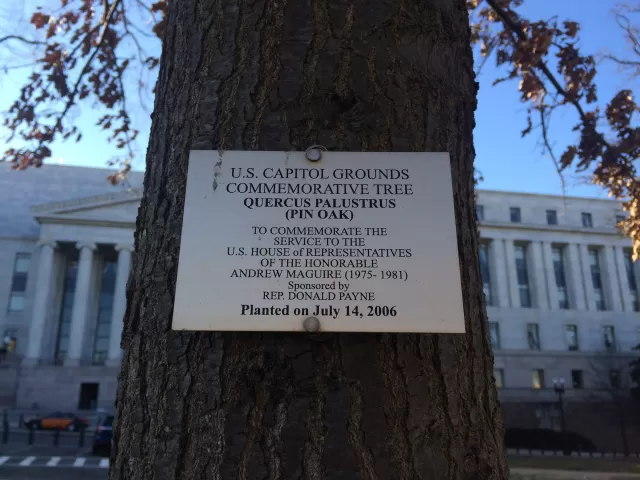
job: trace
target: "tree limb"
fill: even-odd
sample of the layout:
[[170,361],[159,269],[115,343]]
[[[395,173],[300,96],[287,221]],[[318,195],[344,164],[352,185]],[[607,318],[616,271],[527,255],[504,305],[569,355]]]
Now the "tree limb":
[[[559,94],[567,101],[573,104],[578,112],[579,115],[582,122],[586,124],[589,122],[585,112],[577,99],[572,98],[555,77],[544,61],[540,60],[536,63],[535,67],[539,69],[551,83]],[[520,26],[511,19],[504,9],[501,8],[495,0],[487,0],[487,2],[497,14],[505,25],[522,41],[526,41],[528,38]]]

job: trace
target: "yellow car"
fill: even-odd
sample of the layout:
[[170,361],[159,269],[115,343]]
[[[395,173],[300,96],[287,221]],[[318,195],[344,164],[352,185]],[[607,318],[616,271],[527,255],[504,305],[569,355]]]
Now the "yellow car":
[[88,419],[79,417],[71,413],[59,412],[54,412],[44,416],[35,416],[25,420],[25,427],[28,429],[33,429],[62,430],[75,431],[88,427]]

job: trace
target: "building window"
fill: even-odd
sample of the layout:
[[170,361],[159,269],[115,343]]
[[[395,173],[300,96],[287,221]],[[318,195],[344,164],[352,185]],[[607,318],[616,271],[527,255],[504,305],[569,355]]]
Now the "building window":
[[30,253],[17,253],[15,258],[10,292],[7,311],[12,313],[15,312],[21,312],[24,310],[29,263],[30,263]]
[[501,347],[500,336],[499,324],[496,322],[489,322],[490,332],[490,336],[491,344],[493,349],[500,349]]
[[596,302],[596,308],[601,311],[605,311],[606,307],[602,283],[600,263],[600,250],[593,248],[589,248],[589,259],[592,283]]
[[522,245],[515,245],[515,258],[520,300],[520,306],[526,308],[531,308],[531,301],[526,256],[526,248]]
[[485,295],[485,299],[486,305],[492,305],[491,285],[490,281],[489,258],[488,245],[485,243],[481,243],[479,247],[479,257],[481,276],[483,284],[483,291]]
[[68,350],[71,325],[71,321],[76,283],[77,270],[78,264],[76,260],[67,258],[65,267],[62,298],[59,316],[55,350],[54,357],[55,364],[62,364],[66,356]]
[[92,363],[97,365],[104,364],[107,358],[109,344],[115,286],[117,263],[114,261],[105,261],[103,267],[102,278],[98,303],[98,311],[92,358]]
[[620,370],[618,369],[611,369],[609,372],[610,386],[615,389],[620,388],[621,384],[621,377]]
[[616,346],[615,331],[614,326],[603,326],[603,337],[605,350],[612,352],[616,350]]
[[495,368],[493,371],[495,382],[497,388],[500,389],[504,387],[504,370],[501,368]]
[[532,372],[532,385],[533,389],[540,389],[544,388],[544,370],[540,369],[533,369]]
[[582,226],[586,228],[593,228],[592,215],[591,213],[583,212],[582,215]]
[[626,220],[626,216],[622,214],[619,214],[615,216],[616,221],[616,225],[618,225],[622,222]]
[[558,224],[557,211],[555,210],[546,210],[546,214],[547,222],[548,225],[556,225]]
[[558,299],[558,307],[562,309],[569,309],[569,304],[565,271],[565,250],[561,247],[557,246],[552,248],[552,257],[554,269],[554,273]]
[[633,302],[633,307],[635,311],[640,311],[640,302],[638,290],[637,282],[634,271],[634,264],[632,256],[632,251],[624,249],[624,260],[627,279],[629,288],[632,296]]
[[476,220],[479,221],[484,221],[485,216],[484,215],[484,205],[478,204],[476,206]]
[[510,219],[512,223],[520,223],[521,221],[521,211],[520,207],[511,207],[510,210]]
[[534,323],[528,323],[527,326],[527,336],[529,348],[531,350],[540,350],[539,326],[538,324]]
[[581,370],[572,370],[571,373],[572,385],[574,389],[582,389],[583,387],[583,371]]
[[577,325],[565,325],[565,336],[567,347],[569,351],[578,351],[579,349],[578,334],[578,330]]

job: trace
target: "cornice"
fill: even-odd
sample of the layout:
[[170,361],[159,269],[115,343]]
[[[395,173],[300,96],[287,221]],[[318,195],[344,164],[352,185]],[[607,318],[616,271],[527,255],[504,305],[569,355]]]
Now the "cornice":
[[481,228],[488,228],[504,230],[537,231],[564,233],[572,233],[596,235],[616,236],[620,238],[626,238],[616,227],[606,228],[589,228],[567,225],[555,225],[539,224],[517,223],[506,222],[482,221],[477,224]]
[[623,200],[617,200],[609,198],[578,196],[563,196],[561,193],[556,195],[552,194],[528,192],[522,192],[505,190],[485,189],[476,189],[477,194],[484,194],[494,196],[512,196],[542,198],[565,201],[563,200],[582,202],[596,202],[611,205],[620,205]]
[[34,217],[42,224],[61,224],[69,226],[71,225],[90,226],[105,226],[131,229],[135,229],[135,219],[133,219],[129,222],[125,221],[119,221],[106,219],[86,218],[73,218],[63,217],[56,215],[42,215]]
[[637,358],[637,353],[634,351],[620,351],[608,352],[580,350],[576,351],[562,350],[547,350],[543,349],[539,350],[519,349],[497,349],[493,348],[494,357],[503,359],[510,357],[535,357],[550,358],[557,357],[581,359],[604,360],[622,360],[626,361]]
[[35,214],[44,212],[49,213],[68,213],[89,208],[93,208],[120,204],[129,202],[133,200],[140,200],[142,197],[142,189],[127,189],[129,190],[106,194],[86,197],[37,205],[31,207],[31,212]]

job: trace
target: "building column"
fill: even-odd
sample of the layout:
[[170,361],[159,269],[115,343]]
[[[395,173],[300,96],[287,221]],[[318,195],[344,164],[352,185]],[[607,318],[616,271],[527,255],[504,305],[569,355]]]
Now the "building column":
[[621,294],[628,282],[620,282],[620,278],[617,273],[616,262],[616,254],[615,247],[610,246],[602,249],[604,256],[604,270],[603,286],[606,290],[609,309],[618,312],[623,312]]
[[[626,265],[624,257],[624,248],[617,246],[613,247],[615,254],[615,259],[617,267],[618,279],[620,283],[623,308],[625,312],[633,312],[634,310],[633,298],[630,287],[626,269]],[[633,270],[631,273],[634,274]]]
[[[583,282],[586,299],[587,310],[592,311],[597,311],[597,303],[593,286],[589,256],[588,245],[584,244],[579,244],[580,255],[583,271],[582,282]],[[600,265],[600,269],[602,270],[602,265]]]
[[56,243],[52,241],[44,241],[40,243],[39,261],[37,273],[36,286],[33,311],[24,363],[28,365],[37,365],[41,358],[41,352],[45,329],[46,320],[51,294],[53,274],[54,258],[54,252],[56,247]]
[[542,242],[534,241],[530,243],[531,253],[531,268],[528,270],[533,273],[533,278],[529,281],[533,280],[535,297],[535,301],[533,302],[533,306],[544,310],[549,310],[549,300],[545,278],[545,268],[543,246]]
[[[546,241],[542,242],[542,246],[544,262],[544,266],[547,276],[547,283],[549,306],[551,310],[555,310],[559,309],[559,305],[558,290],[556,280],[554,263],[553,261],[552,246],[551,242]],[[565,278],[565,284],[568,284],[567,278]],[[567,272],[565,271],[565,277],[567,276]],[[565,269],[566,267],[566,261],[565,263]]]
[[121,361],[121,351],[120,344],[123,326],[123,319],[126,308],[126,287],[130,271],[132,246],[128,245],[117,245],[115,248],[118,253],[117,270],[116,275],[113,304],[108,355],[106,365],[119,366]]
[[567,246],[568,258],[567,268],[569,273],[570,301],[570,306],[578,310],[586,310],[585,290],[581,266],[580,245],[571,243]]
[[510,307],[508,280],[508,273],[506,269],[506,260],[505,255],[504,240],[499,238],[492,238],[490,245],[490,270],[492,286],[493,290],[492,295],[495,300],[495,306],[506,308]]
[[65,361],[65,365],[75,366],[80,364],[82,356],[86,330],[93,262],[93,255],[96,245],[91,243],[78,243],[76,246],[80,252],[76,281],[70,331],[69,346]]
[[513,240],[505,240],[506,260],[507,278],[509,286],[509,292],[512,308],[520,308],[521,306],[515,258],[515,246]]

